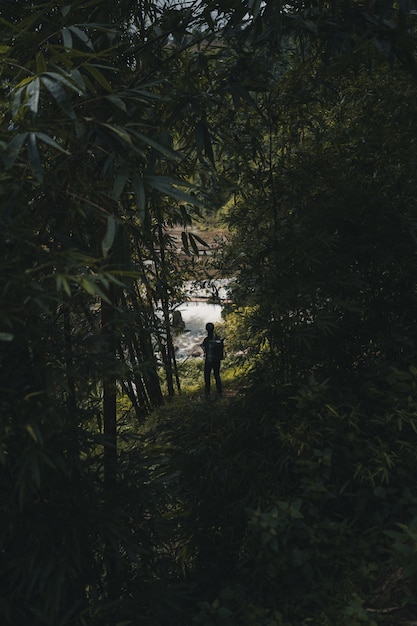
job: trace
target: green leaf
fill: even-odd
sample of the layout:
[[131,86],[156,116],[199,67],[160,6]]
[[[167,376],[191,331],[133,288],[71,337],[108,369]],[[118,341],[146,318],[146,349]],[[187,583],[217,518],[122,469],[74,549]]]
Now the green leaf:
[[84,93],[85,91],[85,83],[83,77],[81,73],[78,69],[72,69],[70,73],[72,79],[74,83],[74,88],[78,88],[79,92]]
[[39,152],[37,144],[37,140],[36,133],[29,133],[28,142],[28,156],[30,165],[33,173],[35,177],[39,182],[43,182],[43,175],[41,161]]
[[[79,92],[79,85],[72,81],[67,78],[68,74],[64,75],[60,73],[56,72],[45,72],[43,75],[62,85],[70,89],[78,94]],[[71,72],[71,76],[74,74]]]
[[193,252],[197,255],[199,255],[199,251],[197,243],[193,234],[194,233],[189,233],[189,239]]
[[38,138],[40,140],[61,152],[67,155],[70,155],[70,152],[61,146],[53,139],[44,133],[43,132],[39,132],[35,134]]
[[114,183],[111,197],[116,201],[119,199],[125,188],[129,177],[129,170],[125,167],[117,176]]
[[186,254],[189,254],[189,246],[187,233],[183,231],[181,234],[181,237],[184,250]]
[[191,187],[186,183],[169,177],[149,175],[145,177],[145,182],[158,191],[179,201],[194,205],[203,208],[204,204],[195,197],[185,192],[178,188],[179,186],[184,187]]
[[71,290],[67,279],[65,275],[58,274],[56,277],[56,287],[58,292],[62,287],[69,298],[70,296],[71,298]]
[[40,52],[39,51],[36,55],[36,70],[38,74],[40,74],[47,71],[47,66],[44,55]]
[[76,119],[76,115],[65,91],[60,84],[56,81],[51,79],[45,75],[40,78],[43,84],[57,103],[71,119]]
[[63,45],[65,48],[72,49],[72,37],[71,33],[68,28],[64,27],[61,31],[62,38],[63,42]]
[[11,140],[7,146],[5,151],[2,156],[5,167],[7,169],[11,168],[14,164],[27,137],[29,133],[25,132],[17,135]]
[[85,69],[106,91],[111,92],[113,91],[111,86],[110,84],[103,74],[99,71],[97,67],[89,64],[90,65],[85,65]]
[[115,95],[111,94],[112,95],[107,95],[105,98],[118,108],[126,112],[127,108],[125,102],[119,97]]
[[101,126],[104,127],[108,129],[120,139],[124,142],[127,143],[131,145],[132,144],[130,135],[122,128],[116,125],[112,125],[107,123],[102,123]]
[[32,425],[28,424],[27,423],[26,428],[27,432],[35,443],[40,443],[40,437],[38,429],[36,427],[36,432],[35,429]]
[[117,223],[113,216],[108,216],[107,221],[107,227],[105,235],[102,241],[102,253],[104,258],[106,258],[114,242],[115,237],[117,229]]
[[202,119],[196,125],[195,131],[196,133],[196,142],[197,150],[200,155],[204,155],[211,163],[214,167],[214,155],[212,145],[211,138],[206,121]]
[[38,111],[39,100],[40,90],[40,82],[39,78],[34,78],[28,85],[26,89],[26,93],[27,99],[25,106],[30,110],[33,115],[36,115]]
[[136,199],[137,207],[141,221],[143,222],[145,218],[146,212],[146,196],[144,184],[142,179],[137,175],[132,182],[132,186]]
[[61,14],[65,17],[66,16],[70,13],[71,9],[71,5],[63,5],[60,9]]
[[94,48],[90,38],[88,36],[85,32],[78,27],[76,26],[69,26],[68,29],[69,30],[81,41],[92,51],[94,51]]
[[202,245],[206,247],[209,247],[209,244],[202,239],[201,237],[194,233],[192,233],[193,238],[194,238]]
[[178,160],[183,156],[178,152],[165,145],[164,145],[148,136],[143,134],[139,131],[133,130],[131,134],[135,136],[148,146],[152,147],[162,154],[163,154],[171,159]]
[[2,332],[0,332],[0,341],[9,342],[13,341],[14,337],[14,335],[10,333]]
[[93,278],[88,278],[84,276],[79,279],[78,281],[81,287],[89,294],[94,296],[99,297],[109,303],[111,303],[107,295],[103,291],[98,284],[97,279]]

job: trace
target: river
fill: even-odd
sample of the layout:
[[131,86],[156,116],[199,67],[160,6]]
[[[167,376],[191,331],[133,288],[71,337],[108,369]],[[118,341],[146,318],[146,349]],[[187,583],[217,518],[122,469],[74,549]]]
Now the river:
[[[187,294],[190,300],[181,304],[176,307],[176,311],[180,311],[185,330],[175,337],[176,356],[179,361],[189,357],[193,357],[202,356],[202,351],[200,345],[206,334],[205,326],[209,321],[215,324],[222,321],[222,304],[213,303],[208,301],[213,292],[213,284],[208,287],[203,286],[198,288],[190,282],[186,287]],[[223,280],[217,280],[214,286],[216,296],[220,302],[227,300],[227,286],[229,281]]]

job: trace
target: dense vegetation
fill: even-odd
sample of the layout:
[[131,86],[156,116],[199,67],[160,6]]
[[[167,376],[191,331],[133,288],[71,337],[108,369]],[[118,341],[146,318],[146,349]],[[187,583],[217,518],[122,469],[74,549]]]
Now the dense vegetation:
[[[287,3],[250,1],[150,2],[146,0],[42,2],[6,0],[0,8],[0,418],[0,481],[2,497],[0,524],[0,623],[6,626],[77,625],[224,626],[344,626],[405,623],[416,602],[417,491],[415,482],[417,418],[417,343],[416,150],[415,15],[409,3]],[[228,355],[223,367],[226,396],[221,402],[201,403],[201,362],[176,362],[172,324],[172,309],[181,298],[184,277],[208,278],[214,274],[233,279],[224,325]],[[198,261],[206,243],[193,230],[209,222],[228,234],[217,254]],[[172,233],[181,229],[181,254]]]

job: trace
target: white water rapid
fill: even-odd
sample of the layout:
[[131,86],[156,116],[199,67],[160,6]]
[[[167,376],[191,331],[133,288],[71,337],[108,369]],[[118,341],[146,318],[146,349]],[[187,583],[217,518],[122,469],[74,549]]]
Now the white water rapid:
[[[221,304],[214,304],[204,300],[209,298],[213,291],[213,287],[207,288],[203,287],[196,289],[195,285],[190,284],[186,286],[190,301],[180,304],[175,310],[181,313],[182,320],[185,326],[184,331],[176,335],[175,339],[176,355],[177,359],[180,360],[190,357],[195,357],[202,356],[203,353],[200,345],[207,333],[205,329],[206,323],[211,322],[215,324],[222,321],[221,313],[223,308]],[[221,301],[227,299],[227,281],[222,281],[218,280],[214,288],[217,296]]]

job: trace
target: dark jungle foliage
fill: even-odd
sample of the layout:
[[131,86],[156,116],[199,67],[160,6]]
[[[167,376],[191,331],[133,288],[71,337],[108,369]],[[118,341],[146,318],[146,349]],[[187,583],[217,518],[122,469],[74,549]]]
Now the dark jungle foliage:
[[[239,0],[180,2],[125,1],[5,2],[0,7],[0,443],[0,623],[9,626],[235,625],[268,626],[383,624],[382,608],[399,608],[415,600],[415,465],[416,401],[415,102],[414,13],[408,3],[292,4]],[[233,298],[237,315],[245,311],[235,337],[249,341],[240,358],[249,372],[236,399],[208,406],[188,397],[169,403],[181,388],[170,323],[173,305],[181,298],[184,265],[191,273],[196,251],[195,221],[221,210],[230,229],[230,240],[214,270],[234,277]],[[181,260],[170,228],[183,229]]]

